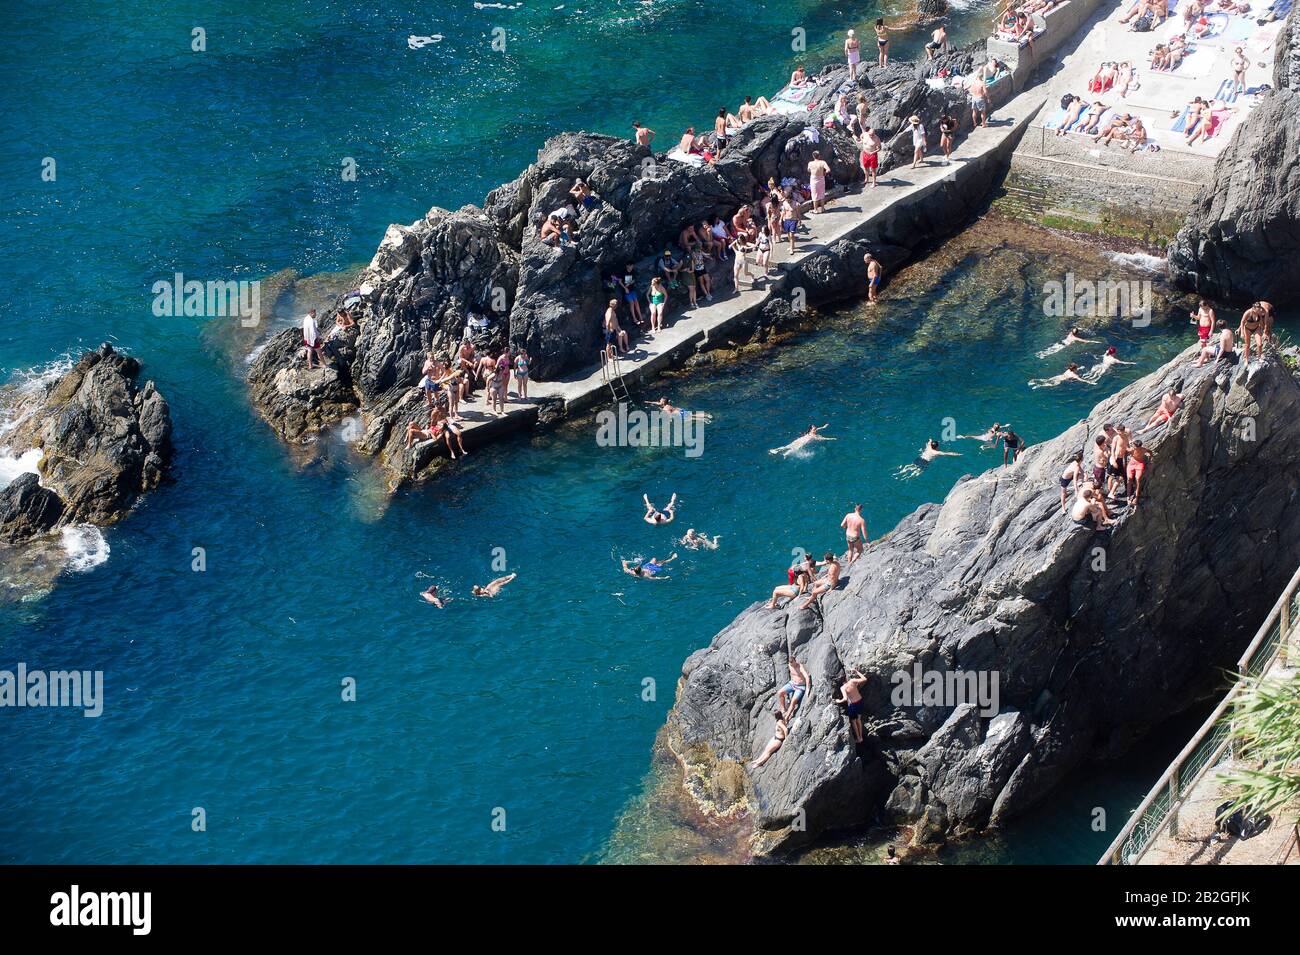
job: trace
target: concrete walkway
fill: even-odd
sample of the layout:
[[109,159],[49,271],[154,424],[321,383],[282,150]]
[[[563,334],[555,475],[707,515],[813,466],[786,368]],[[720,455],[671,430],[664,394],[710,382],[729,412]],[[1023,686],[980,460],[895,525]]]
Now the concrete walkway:
[[[631,350],[619,359],[618,368],[627,387],[632,388],[683,362],[707,344],[752,318],[772,296],[788,291],[786,270],[843,239],[853,239],[865,235],[899,208],[951,184],[959,189],[964,181],[976,178],[976,167],[995,160],[995,155],[1026,127],[1044,103],[1043,90],[1028,90],[989,116],[989,126],[968,131],[958,143],[950,165],[945,165],[941,154],[929,156],[916,170],[904,165],[882,175],[876,188],[864,188],[829,201],[825,213],[805,216],[806,232],[799,233],[793,257],[786,243],[777,244],[772,256],[770,280],[737,291],[732,288],[729,259],[714,277],[715,301],[668,317],[665,329],[656,336],[633,341]],[[528,403],[510,397],[505,415],[495,415],[487,409],[486,389],[471,402],[460,403],[466,446],[478,446],[504,433],[533,425],[541,404],[560,401],[566,416],[616,399],[599,364],[561,379],[530,383]],[[687,295],[684,288],[671,293],[681,300]]]
[[[1207,771],[1189,793],[1178,815],[1178,835],[1173,835],[1168,827],[1154,840],[1139,864],[1144,865],[1300,865],[1300,846],[1295,843],[1295,828],[1300,817],[1300,805],[1293,804],[1274,814],[1273,822],[1261,833],[1249,839],[1231,838],[1224,841],[1210,840],[1215,831],[1215,813],[1218,807],[1232,798],[1219,779],[1220,775],[1238,767],[1239,761],[1229,758]],[[1277,659],[1266,672],[1266,678],[1290,677],[1296,672]]]

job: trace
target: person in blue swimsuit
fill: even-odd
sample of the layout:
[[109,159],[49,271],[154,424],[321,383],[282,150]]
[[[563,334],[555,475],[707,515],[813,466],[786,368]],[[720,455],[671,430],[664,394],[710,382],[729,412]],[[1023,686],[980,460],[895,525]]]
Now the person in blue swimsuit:
[[678,557],[675,552],[662,561],[652,556],[642,564],[635,561],[621,560],[622,568],[624,572],[635,577],[650,579],[670,579],[665,575],[660,575],[666,565]]

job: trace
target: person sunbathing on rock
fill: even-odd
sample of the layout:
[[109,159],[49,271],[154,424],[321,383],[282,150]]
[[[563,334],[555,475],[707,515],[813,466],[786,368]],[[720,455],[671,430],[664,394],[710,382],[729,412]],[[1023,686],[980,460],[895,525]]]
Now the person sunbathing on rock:
[[677,495],[673,493],[667,506],[663,511],[657,510],[651,502],[647,494],[642,494],[646,509],[643,519],[646,523],[657,525],[671,523],[675,518],[675,509],[677,501]]
[[772,736],[759,756],[749,764],[751,770],[762,767],[779,749],[788,735],[788,724],[784,719],[778,718]]
[[801,561],[790,567],[787,572],[788,578],[788,584],[774,588],[767,609],[776,609],[778,599],[783,598],[793,599],[806,592],[816,575],[816,564],[811,554],[805,553]]
[[652,556],[645,562],[621,560],[622,571],[632,576],[647,579],[670,579],[661,573],[667,564],[676,559],[678,555],[674,552],[670,556],[662,561]]
[[1162,398],[1160,405],[1145,425],[1137,434],[1143,434],[1171,420],[1183,404],[1183,397],[1177,390],[1180,384],[1176,382]]
[[495,597],[505,585],[512,581],[518,576],[515,572],[511,574],[495,579],[488,584],[481,587],[476,585],[472,587],[472,595],[480,597]]
[[1108,518],[1104,508],[1099,501],[1100,492],[1096,491],[1093,485],[1089,484],[1084,486],[1076,497],[1070,512],[1072,520],[1077,524],[1093,530],[1100,530],[1114,522]]
[[1228,365],[1236,362],[1234,333],[1223,320],[1217,320],[1216,325],[1217,336],[1203,343],[1197,364],[1198,368],[1211,361],[1224,360]]
[[856,743],[861,744],[864,740],[862,721],[862,713],[865,705],[860,690],[869,682],[869,677],[861,672],[859,668],[853,667],[848,674],[849,678],[841,686],[839,696],[831,701],[836,704],[847,704],[846,714],[850,720]]
[[807,598],[801,606],[801,609],[807,609],[821,595],[836,589],[840,580],[841,566],[834,552],[827,551],[822,561],[818,562],[815,566],[827,568],[825,575],[815,581],[808,593]]

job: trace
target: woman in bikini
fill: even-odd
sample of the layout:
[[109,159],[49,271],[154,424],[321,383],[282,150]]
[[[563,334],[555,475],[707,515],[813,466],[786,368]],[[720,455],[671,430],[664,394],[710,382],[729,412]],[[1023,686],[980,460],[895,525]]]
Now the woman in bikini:
[[882,68],[887,66],[889,53],[889,41],[888,30],[884,22],[883,18],[878,18],[874,28],[878,50],[878,66]]
[[750,763],[751,770],[762,767],[781,747],[788,734],[788,723],[783,719],[778,717],[773,734],[760,755]]

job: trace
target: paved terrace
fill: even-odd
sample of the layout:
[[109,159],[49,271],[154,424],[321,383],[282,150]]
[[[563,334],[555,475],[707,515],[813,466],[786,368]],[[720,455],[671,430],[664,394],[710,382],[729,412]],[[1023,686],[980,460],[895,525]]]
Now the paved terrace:
[[[1065,56],[1046,87],[1047,103],[1034,122],[1019,152],[1120,169],[1140,175],[1160,176],[1200,183],[1207,180],[1214,160],[1249,113],[1261,86],[1271,83],[1275,45],[1283,25],[1280,21],[1258,24],[1268,6],[1257,1],[1250,15],[1207,14],[1209,26],[1201,37],[1189,34],[1189,52],[1174,71],[1152,71],[1149,57],[1157,43],[1164,43],[1187,30],[1181,13],[1189,0],[1170,0],[1170,18],[1150,32],[1136,33],[1119,21],[1134,5],[1127,0],[1109,3],[1087,24],[1088,36]],[[1104,104],[1113,112],[1127,112],[1140,117],[1151,141],[1160,145],[1159,151],[1129,155],[1115,142],[1108,147],[1093,143],[1093,136],[1072,131],[1056,136],[1064,113],[1058,104],[1067,92]],[[1201,139],[1191,146],[1186,146],[1186,107],[1197,96],[1207,101],[1214,100],[1224,119],[1210,140]],[[1103,62],[1131,63],[1137,70],[1136,85],[1122,95],[1119,89],[1090,94],[1088,84]],[[1232,61],[1239,46],[1248,60],[1245,94],[1232,93]],[[1291,0],[1280,0],[1279,10],[1290,9]]]

